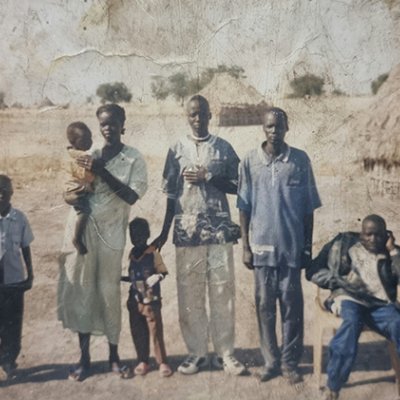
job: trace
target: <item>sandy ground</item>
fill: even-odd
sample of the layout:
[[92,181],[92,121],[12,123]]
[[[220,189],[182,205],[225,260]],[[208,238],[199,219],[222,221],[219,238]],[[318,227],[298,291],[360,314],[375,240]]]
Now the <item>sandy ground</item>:
[[[93,107],[76,110],[17,110],[0,112],[0,169],[13,177],[15,190],[13,204],[27,214],[35,235],[33,250],[35,277],[34,288],[27,294],[22,351],[19,360],[19,374],[14,381],[0,384],[0,400],[30,398],[45,399],[159,399],[163,398],[199,400],[212,399],[319,399],[320,393],[312,375],[313,312],[315,289],[310,283],[304,281],[305,307],[305,351],[301,366],[305,382],[290,388],[281,377],[267,383],[260,383],[256,377],[263,363],[259,351],[253,292],[253,276],[241,263],[240,245],[235,246],[236,274],[236,356],[249,367],[249,376],[231,377],[209,368],[194,376],[186,377],[175,373],[170,379],[161,379],[156,371],[127,381],[107,372],[107,343],[102,337],[92,339],[93,375],[80,384],[67,380],[68,367],[79,359],[76,336],[63,328],[56,318],[56,295],[58,272],[57,259],[61,245],[65,220],[69,209],[61,199],[62,181],[60,166],[66,144],[64,133],[66,125],[74,120],[83,120],[92,128],[98,143],[101,143]],[[287,108],[290,120],[290,131],[287,136],[288,143],[306,150],[313,161],[315,174],[324,206],[316,212],[314,252],[318,251],[323,243],[341,230],[358,229],[360,218],[373,211],[382,214],[389,222],[389,227],[400,238],[399,218],[396,214],[395,201],[375,198],[368,193],[364,174],[354,162],[358,151],[346,146],[349,135],[345,122],[371,102],[370,98],[334,98],[322,100],[286,100],[276,104]],[[166,200],[159,190],[164,159],[169,144],[189,129],[181,110],[159,106],[150,108],[131,105],[127,107],[127,119],[125,143],[136,147],[145,155],[149,169],[150,186],[146,197],[132,208],[132,214],[150,219],[154,237],[161,227]],[[355,367],[347,387],[342,393],[342,399],[396,399],[396,392],[387,350],[384,341],[361,343]],[[167,243],[162,253],[171,273],[162,285],[164,301],[163,314],[167,350],[173,367],[177,367],[185,355],[185,348],[178,325],[174,257],[174,250],[171,243]],[[212,125],[212,132],[229,140],[241,157],[264,138],[260,127],[219,128]],[[129,333],[127,312],[124,307],[120,349],[120,355],[129,364],[134,363],[136,357]],[[231,197],[234,220],[239,219]],[[126,283],[123,289],[123,306],[127,296]]]

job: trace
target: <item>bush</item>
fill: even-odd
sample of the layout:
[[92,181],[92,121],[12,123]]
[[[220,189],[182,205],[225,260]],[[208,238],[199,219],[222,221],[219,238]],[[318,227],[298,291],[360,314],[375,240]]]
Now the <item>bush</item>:
[[128,102],[132,99],[132,95],[124,83],[120,82],[116,82],[114,83],[106,83],[99,85],[96,91],[96,95],[100,98],[102,104],[107,102],[114,103],[124,102]]
[[153,97],[157,99],[158,100],[165,100],[168,96],[170,94],[170,90],[167,83],[165,79],[159,76],[155,76],[157,77],[153,77],[153,81],[151,84],[151,89]]
[[7,106],[5,102],[5,94],[4,92],[0,92],[0,109],[4,109],[8,107]]
[[305,75],[295,78],[291,82],[290,80],[290,85],[293,91],[293,93],[288,97],[300,98],[298,97],[312,96],[316,95],[317,96],[321,95],[323,92],[324,79],[313,74],[305,74]]
[[168,78],[169,88],[170,91],[178,102],[179,100],[182,106],[183,106],[185,98],[185,97],[189,95],[189,79],[186,73],[179,72],[177,73],[172,75]]
[[332,91],[332,95],[337,96],[346,96],[346,93],[339,89],[335,89]]
[[183,105],[186,97],[196,94],[209,84],[216,73],[227,73],[236,79],[246,78],[244,68],[234,65],[229,67],[225,65],[218,65],[218,68],[207,68],[197,77],[192,77],[184,72],[175,73],[166,78],[159,76],[155,76],[151,85],[152,96],[158,100],[165,100],[170,94]]
[[373,94],[375,95],[378,91],[381,86],[388,78],[388,73],[386,73],[378,76],[378,78],[374,80],[371,84],[371,89]]

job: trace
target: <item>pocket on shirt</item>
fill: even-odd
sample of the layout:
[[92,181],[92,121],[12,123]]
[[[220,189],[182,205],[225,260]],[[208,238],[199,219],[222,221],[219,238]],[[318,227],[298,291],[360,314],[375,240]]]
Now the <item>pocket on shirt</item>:
[[304,186],[305,182],[305,175],[303,170],[298,167],[296,167],[291,170],[287,179],[286,185],[291,188],[293,187],[296,188]]
[[12,251],[15,252],[19,252],[19,250],[21,247],[21,243],[20,236],[18,235],[12,235]]
[[302,175],[301,171],[296,171],[296,172],[288,177],[286,185],[291,188],[293,187],[296,188],[303,186],[304,184],[303,173]]
[[305,189],[304,185],[300,184],[295,183],[297,182],[292,182],[292,184],[291,185],[287,184],[285,188],[288,197],[289,197],[291,205],[295,205],[300,208],[303,203],[305,193]]
[[289,178],[288,183],[287,181],[287,186],[291,188],[295,188],[300,187],[302,186],[301,181],[301,179]]
[[14,251],[19,250],[19,249],[21,246],[21,237],[22,233],[20,229],[14,224],[10,227],[9,233],[10,233],[12,248]]
[[217,159],[211,159],[211,160],[208,166],[207,167],[208,172],[210,172],[212,176],[222,176],[224,175],[225,167],[225,162],[224,164],[223,160]]

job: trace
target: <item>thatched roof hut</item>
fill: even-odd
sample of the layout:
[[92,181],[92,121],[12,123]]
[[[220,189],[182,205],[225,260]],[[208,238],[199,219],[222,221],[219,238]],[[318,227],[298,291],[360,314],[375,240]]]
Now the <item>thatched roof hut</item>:
[[215,74],[213,79],[199,94],[205,97],[209,100],[212,109],[218,120],[219,126],[254,125],[261,124],[263,114],[267,106],[262,95],[253,87],[247,84],[244,80],[235,78],[226,73]]
[[357,115],[350,123],[350,127],[349,131],[351,135],[350,142],[353,147],[358,149],[357,156],[358,160],[362,162],[365,170],[370,180],[372,191],[379,194],[400,197],[400,64],[390,74],[388,79],[382,86],[376,96],[376,101],[363,112]]

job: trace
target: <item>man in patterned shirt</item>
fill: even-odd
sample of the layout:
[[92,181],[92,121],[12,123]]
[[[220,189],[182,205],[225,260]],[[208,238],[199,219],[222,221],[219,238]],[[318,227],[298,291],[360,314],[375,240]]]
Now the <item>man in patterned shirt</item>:
[[[193,374],[206,364],[206,356],[208,349],[208,329],[210,331],[217,357],[213,359],[213,364],[232,374],[241,375],[246,368],[233,356],[234,344],[234,307],[235,289],[232,246],[240,235],[239,227],[232,223],[226,194],[236,194],[237,186],[239,159],[229,142],[209,133],[208,127],[211,116],[208,100],[199,95],[191,98],[187,105],[187,116],[192,132],[185,136],[169,149],[163,175],[163,190],[167,196],[167,209],[161,234],[153,243],[160,249],[165,243],[174,218],[173,242],[176,247],[176,268],[180,326],[189,354],[185,361],[179,366],[178,371],[184,374]],[[205,304],[207,286],[208,290],[210,309],[210,317],[208,321]]]

